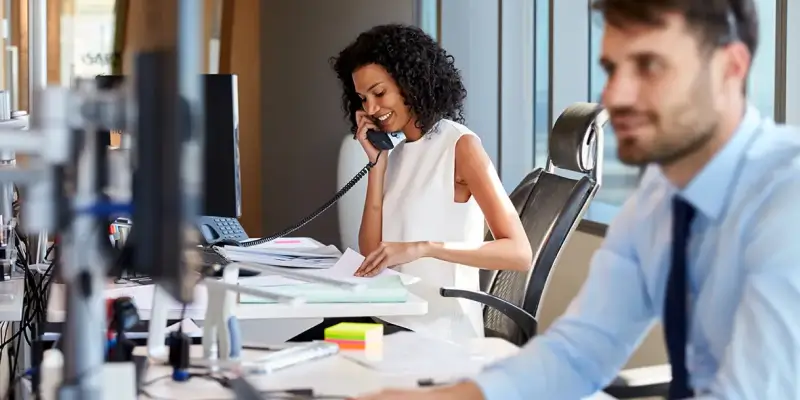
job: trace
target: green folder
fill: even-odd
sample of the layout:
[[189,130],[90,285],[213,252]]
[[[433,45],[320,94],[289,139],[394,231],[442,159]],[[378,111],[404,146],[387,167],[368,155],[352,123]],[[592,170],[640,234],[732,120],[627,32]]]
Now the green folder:
[[[358,291],[340,288],[324,284],[310,283],[263,287],[267,290],[279,294],[302,297],[306,303],[399,303],[406,302],[408,297],[408,291],[402,281],[400,276],[386,276],[366,281],[366,288]],[[239,304],[254,304],[275,303],[275,301],[241,293],[239,299]]]

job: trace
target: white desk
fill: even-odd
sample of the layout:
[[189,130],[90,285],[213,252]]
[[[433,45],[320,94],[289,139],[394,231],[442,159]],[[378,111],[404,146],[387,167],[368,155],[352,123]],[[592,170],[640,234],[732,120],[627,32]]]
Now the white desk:
[[[454,378],[443,371],[440,376],[425,376],[386,374],[369,369],[338,354],[332,357],[295,366],[271,375],[251,376],[249,381],[260,390],[275,390],[305,388],[314,388],[315,394],[330,395],[357,396],[390,387],[403,388],[416,387],[418,379],[430,378],[436,380],[445,380]],[[184,383],[173,382],[168,378],[153,382],[145,387],[146,392],[155,398],[174,399],[218,399],[233,398],[232,393],[214,381],[196,378]],[[479,357],[489,363],[514,354],[518,351],[517,347],[502,339],[485,338],[472,340],[468,346],[470,353]],[[151,365],[144,383],[171,374],[170,367]],[[613,399],[603,392],[584,400],[608,400]],[[245,351],[243,359],[255,358],[265,353]],[[193,346],[192,353],[199,356],[203,350],[198,346]]]
[[[284,319],[322,318],[343,317],[422,315],[427,314],[429,304],[423,299],[410,293],[408,300],[402,303],[311,303],[296,305],[279,304],[275,303],[267,304],[238,304],[234,314],[241,320]],[[48,322],[63,322],[66,315],[65,306],[64,287],[60,284],[52,284],[48,309]],[[141,296],[142,300],[141,304],[151,304],[145,299],[152,299],[152,285],[136,287],[129,287],[131,293],[135,293],[135,299]],[[205,309],[199,307],[187,308],[185,317],[197,320],[204,320]],[[151,310],[145,306],[139,309],[140,318],[150,320]],[[176,308],[168,311],[168,319],[180,319],[181,310]],[[206,287],[199,286],[197,291],[204,292]]]
[[[424,299],[409,293],[409,299],[403,303],[311,303],[294,306],[282,304],[239,304],[234,313],[241,321],[281,319],[308,320],[295,334],[299,333],[320,322],[322,318],[386,316],[400,316],[423,315],[428,312],[428,303]],[[131,296],[137,305],[141,320],[150,320],[154,285],[144,286],[130,286],[123,289],[115,290],[114,297]],[[63,285],[52,284],[46,319],[51,322],[63,322],[65,318],[65,295]],[[202,285],[198,285],[195,290],[195,298],[198,306],[191,306],[186,309],[185,317],[201,322],[205,318],[206,288]],[[181,319],[181,307],[177,303],[168,309],[167,318],[174,320]],[[311,238],[294,238],[322,248],[323,244]],[[242,325],[243,332],[252,329],[252,324]]]
[[[243,341],[253,343],[276,343],[285,341],[319,324],[326,318],[385,316],[398,316],[425,315],[429,309],[427,301],[410,293],[408,300],[402,303],[309,303],[292,306],[285,304],[238,304],[234,314],[239,318]],[[115,291],[115,296],[132,296],[139,306],[140,319],[150,320],[153,285],[146,286],[130,286],[121,291]],[[47,313],[48,322],[63,322],[66,318],[64,285],[52,284]],[[184,317],[194,320],[200,327],[205,317],[205,307],[189,307]],[[180,320],[181,310],[177,307],[170,307],[166,317],[171,320]],[[197,295],[205,296],[205,287],[199,284]]]

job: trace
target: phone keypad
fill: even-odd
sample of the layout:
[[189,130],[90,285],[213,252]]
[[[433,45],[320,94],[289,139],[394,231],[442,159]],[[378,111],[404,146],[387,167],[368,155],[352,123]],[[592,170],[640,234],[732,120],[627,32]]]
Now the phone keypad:
[[230,218],[214,217],[213,216],[213,220],[219,231],[221,238],[228,239],[233,239],[237,240],[246,239],[247,236],[243,228],[238,221],[238,220]]

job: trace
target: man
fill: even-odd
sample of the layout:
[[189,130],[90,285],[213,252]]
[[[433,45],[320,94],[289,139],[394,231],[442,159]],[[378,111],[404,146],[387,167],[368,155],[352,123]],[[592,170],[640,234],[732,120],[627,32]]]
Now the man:
[[518,355],[493,365],[474,379],[428,391],[387,391],[367,399],[467,400],[580,399],[603,389],[617,374],[655,319],[662,318],[673,377],[670,398],[735,399],[800,399],[800,272],[800,131],[776,125],[748,106],[744,93],[747,75],[757,46],[758,23],[753,0],[596,0],[593,5],[606,19],[601,63],[609,74],[602,101],[610,113],[617,140],[619,159],[628,164],[648,166],[639,186],[610,227],[603,244],[593,257],[588,279],[567,312],[547,332],[531,341]]

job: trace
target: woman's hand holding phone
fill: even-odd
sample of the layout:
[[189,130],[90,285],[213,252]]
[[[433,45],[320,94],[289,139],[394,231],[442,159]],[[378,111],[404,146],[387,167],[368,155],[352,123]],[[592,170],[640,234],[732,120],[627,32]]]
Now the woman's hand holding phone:
[[375,164],[379,159],[379,155],[380,151],[369,142],[367,138],[367,131],[371,130],[380,131],[380,130],[370,116],[364,111],[357,111],[355,115],[357,126],[356,138],[362,146],[366,153],[370,162]]

